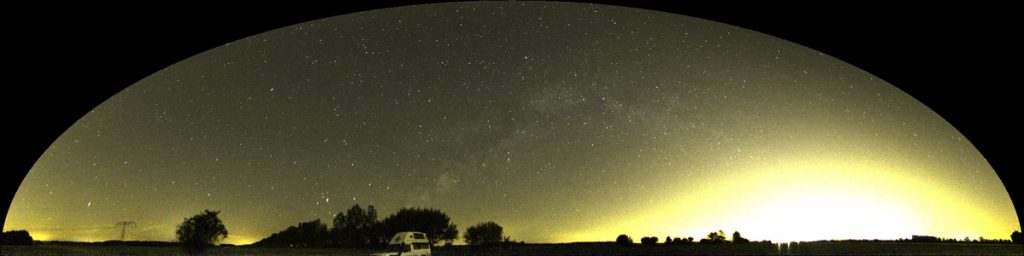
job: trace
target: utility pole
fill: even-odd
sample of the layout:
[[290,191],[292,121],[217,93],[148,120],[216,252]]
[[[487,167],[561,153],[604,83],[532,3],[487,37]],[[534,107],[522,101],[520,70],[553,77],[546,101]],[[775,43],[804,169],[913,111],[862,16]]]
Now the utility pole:
[[121,237],[121,241],[124,241],[125,239],[125,233],[127,226],[132,225],[136,224],[135,223],[134,221],[122,221],[117,223],[114,225],[121,226],[122,228]]

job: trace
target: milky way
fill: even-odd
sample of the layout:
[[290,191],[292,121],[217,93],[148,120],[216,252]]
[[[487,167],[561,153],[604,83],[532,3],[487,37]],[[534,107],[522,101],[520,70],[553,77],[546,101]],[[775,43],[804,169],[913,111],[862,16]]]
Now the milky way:
[[[126,89],[86,115],[57,140],[30,171],[14,200],[3,230],[26,228],[48,239],[109,240],[120,234],[109,226],[124,219],[138,222],[129,239],[171,240],[176,223],[203,209],[219,209],[231,235],[226,242],[249,243],[304,220],[327,220],[354,204],[376,206],[384,217],[401,207],[430,207],[446,211],[461,229],[482,221],[497,221],[515,239],[533,242],[577,241],[566,234],[601,228],[670,205],[698,211],[708,205],[678,195],[720,183],[723,178],[800,160],[866,164],[897,176],[925,180],[945,193],[962,195],[998,228],[981,227],[977,230],[947,230],[932,228],[942,218],[922,217],[922,229],[909,232],[1001,237],[1020,227],[1006,191],[990,166],[964,137],[932,111],[894,87],[854,67],[813,50],[741,28],[673,14],[619,7],[562,3],[460,3],[402,7],[332,17],[258,34],[202,53],[160,71]],[[634,234],[699,236],[709,230],[685,226],[672,227],[673,232]],[[605,230],[598,233],[609,240],[626,230]],[[644,219],[651,223],[667,223],[661,219]]]

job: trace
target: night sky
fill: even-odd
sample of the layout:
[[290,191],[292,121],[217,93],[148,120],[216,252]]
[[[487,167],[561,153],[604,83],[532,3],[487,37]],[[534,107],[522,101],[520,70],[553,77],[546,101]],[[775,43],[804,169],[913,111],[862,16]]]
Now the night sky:
[[354,204],[374,205],[383,217],[402,207],[435,207],[449,214],[461,230],[480,221],[496,221],[512,238],[529,242],[611,241],[617,234],[697,237],[715,230],[740,231],[749,239],[796,240],[862,238],[895,239],[917,234],[1002,238],[1021,227],[1005,187],[979,152],[947,122],[919,102],[880,79],[822,53],[763,34],[714,22],[667,13],[608,6],[559,3],[461,3],[403,7],[338,16],[258,34],[202,53],[157,72],[111,98],[78,121],[45,152],[17,190],[3,230],[28,229],[37,240],[111,240],[120,236],[112,223],[133,219],[128,240],[172,240],[176,224],[203,209],[219,210],[230,233],[227,243],[250,243],[304,220],[327,221]]

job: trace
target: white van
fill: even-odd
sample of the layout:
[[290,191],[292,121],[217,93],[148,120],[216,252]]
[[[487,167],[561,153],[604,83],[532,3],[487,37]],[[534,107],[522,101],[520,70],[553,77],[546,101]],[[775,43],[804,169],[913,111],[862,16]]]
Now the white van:
[[372,254],[370,256],[431,256],[431,249],[430,242],[425,233],[421,232],[399,232],[390,239],[386,248],[385,252]]

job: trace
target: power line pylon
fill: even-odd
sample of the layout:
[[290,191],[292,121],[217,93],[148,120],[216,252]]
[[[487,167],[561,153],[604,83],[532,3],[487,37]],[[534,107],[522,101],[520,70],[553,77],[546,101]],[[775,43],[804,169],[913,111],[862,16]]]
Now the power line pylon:
[[121,226],[122,230],[121,235],[121,241],[124,241],[125,239],[125,234],[127,226],[137,224],[133,221],[123,221],[116,223],[117,226]]

